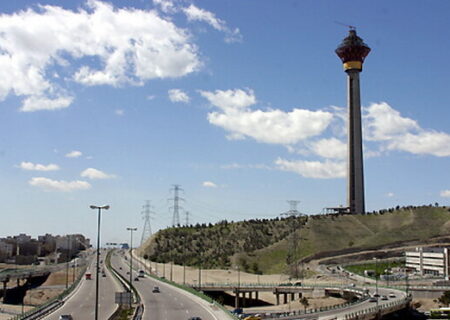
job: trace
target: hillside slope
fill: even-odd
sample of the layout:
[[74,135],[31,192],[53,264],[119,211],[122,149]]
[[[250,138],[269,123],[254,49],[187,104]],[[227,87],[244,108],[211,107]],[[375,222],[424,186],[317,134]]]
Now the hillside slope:
[[[254,220],[232,223],[222,222],[216,225],[171,228],[160,231],[141,248],[141,255],[145,254],[155,261],[164,262],[173,261],[180,264],[185,263],[192,266],[202,264],[205,268],[219,267],[224,268],[237,264],[247,271],[268,273],[287,272],[286,263],[290,246],[294,239],[299,239],[294,256],[295,260],[306,260],[311,257],[330,256],[340,253],[394,246],[414,241],[420,243],[439,236],[450,236],[450,213],[447,207],[409,207],[375,214],[359,215],[319,215],[296,219],[292,218],[265,220]],[[292,231],[294,222],[297,230],[294,238]]]

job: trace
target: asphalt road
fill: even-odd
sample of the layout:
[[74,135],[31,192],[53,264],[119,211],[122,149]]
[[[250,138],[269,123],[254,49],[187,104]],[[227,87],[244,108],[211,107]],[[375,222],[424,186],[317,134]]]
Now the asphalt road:
[[[95,265],[95,257],[91,262],[88,269],[92,276],[92,280],[87,280],[83,279],[79,287],[66,301],[63,306],[45,317],[46,320],[58,320],[60,315],[65,314],[71,314],[75,320],[83,320],[94,319],[95,309],[95,288],[96,284]],[[102,277],[100,273],[99,284],[99,319],[108,319],[111,314],[115,311],[117,306],[114,301],[115,297],[115,292],[119,291],[123,291],[117,281],[102,262],[99,270],[105,269],[106,277]],[[106,252],[102,251],[100,260],[106,259]]]
[[[144,311],[143,320],[185,320],[195,316],[199,317],[203,320],[218,320],[207,308],[192,299],[192,295],[181,290],[149,277],[139,278],[139,282],[134,280],[138,273],[133,270],[133,284],[140,295],[144,306]],[[115,269],[121,272],[122,275],[128,278],[129,267],[128,262],[124,260],[123,256],[119,254],[114,254],[112,258],[112,264]],[[161,289],[159,293],[151,292],[156,285]],[[121,266],[122,270],[119,269]]]

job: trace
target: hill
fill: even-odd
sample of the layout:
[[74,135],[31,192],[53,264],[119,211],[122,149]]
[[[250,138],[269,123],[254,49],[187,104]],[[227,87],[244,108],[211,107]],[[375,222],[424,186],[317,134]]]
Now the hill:
[[[287,272],[287,266],[292,261],[306,261],[316,258],[371,249],[400,246],[410,243],[424,243],[436,237],[450,236],[450,213],[448,208],[424,206],[422,207],[409,207],[385,210],[365,215],[320,215],[234,222],[223,221],[215,224],[170,228],[158,232],[140,248],[141,255],[149,257],[152,261],[177,263],[206,268],[227,268],[233,265],[238,265],[244,270],[256,273],[270,273]],[[293,257],[289,257],[289,252],[294,252]]]

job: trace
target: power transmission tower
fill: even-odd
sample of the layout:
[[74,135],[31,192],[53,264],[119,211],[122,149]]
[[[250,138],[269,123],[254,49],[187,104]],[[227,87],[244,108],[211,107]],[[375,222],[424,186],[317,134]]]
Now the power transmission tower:
[[145,205],[143,206],[142,217],[144,221],[144,225],[142,234],[141,239],[141,246],[152,234],[150,220],[152,218],[151,215],[155,213],[151,210],[152,207],[149,200],[147,200]]
[[294,274],[295,278],[299,278],[299,275],[304,275],[303,274],[303,269],[301,273],[299,273],[297,259],[297,255],[299,240],[297,230],[300,230],[300,224],[299,217],[304,216],[301,212],[297,210],[297,206],[301,202],[297,200],[287,200],[290,206],[290,210],[281,214],[281,216],[285,216],[289,219],[292,219],[291,228],[291,240],[289,243],[287,263],[293,270],[292,270]]
[[173,202],[173,206],[169,208],[173,211],[172,226],[176,226],[180,225],[180,220],[179,211],[184,209],[179,205],[179,201],[184,201],[184,199],[180,197],[179,196],[179,192],[184,190],[180,187],[180,185],[175,184],[171,190],[172,191],[174,192],[174,198],[168,199]]
[[190,212],[188,211],[186,211],[185,214],[185,226],[189,226],[189,216]]

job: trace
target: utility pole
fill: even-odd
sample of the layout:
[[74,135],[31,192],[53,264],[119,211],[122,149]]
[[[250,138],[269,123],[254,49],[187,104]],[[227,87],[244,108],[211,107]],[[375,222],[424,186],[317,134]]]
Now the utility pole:
[[136,229],[138,228],[127,227],[126,230],[129,231],[130,231],[130,269],[129,274],[130,272],[129,279],[130,291],[129,306],[131,310],[132,304],[132,274],[133,268],[132,270],[133,260],[133,252],[132,254],[133,246],[133,232],[138,230]]
[[184,201],[184,199],[180,197],[179,196],[179,192],[184,190],[180,187],[180,185],[175,184],[171,190],[172,191],[174,192],[174,197],[168,200],[173,201],[173,206],[169,208],[174,211],[173,212],[172,225],[174,227],[180,225],[180,220],[179,211],[183,209],[179,204],[180,201]]
[[143,214],[144,225],[141,238],[141,243],[140,241],[141,247],[143,244],[152,234],[151,226],[150,221],[152,217],[150,216],[155,213],[151,210],[152,207],[149,200],[146,200],[146,204],[143,207],[142,216]]
[[[287,261],[291,267],[294,262],[294,276],[299,279],[299,273],[297,259],[297,253],[299,238],[298,239],[297,229],[299,229],[300,225],[297,219],[303,215],[303,214],[298,211],[297,207],[300,201],[296,200],[289,200],[287,201],[290,206],[290,210],[281,214],[281,216],[287,217],[288,219],[292,219],[291,230],[291,236],[292,238],[289,247],[288,254],[291,261]],[[303,275],[303,269],[302,272]]]

